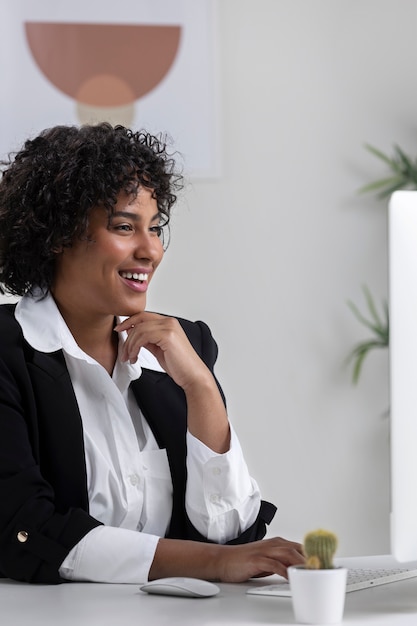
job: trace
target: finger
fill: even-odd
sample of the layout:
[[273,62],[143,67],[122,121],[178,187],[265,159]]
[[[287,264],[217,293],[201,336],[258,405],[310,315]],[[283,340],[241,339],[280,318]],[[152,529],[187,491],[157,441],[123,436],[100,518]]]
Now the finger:
[[289,548],[294,550],[298,552],[302,555],[304,556],[303,549],[301,544],[297,542],[287,540],[280,537],[275,537],[265,541],[269,541],[272,544],[278,547],[283,548]]
[[305,557],[296,550],[292,548],[284,548],[280,547],[275,550],[271,550],[268,554],[268,558],[274,559],[277,563],[282,564],[285,568],[292,565],[303,565],[305,562]]
[[127,330],[133,326],[146,321],[155,320],[163,320],[167,316],[163,316],[156,313],[144,312],[139,313],[135,314],[118,323],[114,328],[115,332],[120,332],[124,330]]
[[278,550],[278,556],[288,561],[288,563],[295,561],[297,564],[305,561],[305,557],[298,549],[288,546],[284,547],[280,547]]
[[[265,557],[256,564],[260,567],[259,568],[256,576],[263,575],[267,575],[276,574],[288,579],[287,568],[287,564],[283,562],[279,559],[275,559],[271,557]],[[268,572],[268,574],[264,574],[264,572]]]
[[124,343],[120,358],[123,363],[128,361],[132,364],[136,363],[140,351],[143,346],[140,342],[139,343],[136,337],[134,341],[131,339],[129,342],[129,335]]
[[[135,322],[134,324],[130,317],[122,322],[121,322],[114,326],[114,331],[118,332],[127,331],[129,332],[131,329],[135,327]],[[136,324],[141,323],[137,319]]]
[[302,565],[305,563],[305,559],[296,551],[292,551],[291,554],[285,555],[286,554],[281,555],[276,559],[274,561],[275,567],[274,572],[288,579],[288,573],[287,571],[288,567],[295,565]]

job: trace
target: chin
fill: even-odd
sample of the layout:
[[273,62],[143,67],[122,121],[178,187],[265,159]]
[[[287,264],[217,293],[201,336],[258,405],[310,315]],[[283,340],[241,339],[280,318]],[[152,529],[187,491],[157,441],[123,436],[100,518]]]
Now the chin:
[[116,315],[127,317],[140,313],[145,311],[146,305],[146,299],[141,299],[135,304],[131,303],[127,305],[117,307],[117,311]]

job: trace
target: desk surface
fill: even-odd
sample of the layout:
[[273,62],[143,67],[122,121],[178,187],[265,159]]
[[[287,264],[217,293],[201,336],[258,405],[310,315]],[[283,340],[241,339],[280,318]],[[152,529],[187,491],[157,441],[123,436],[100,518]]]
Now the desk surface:
[[[295,624],[291,601],[287,598],[249,596],[245,593],[249,586],[272,583],[273,577],[240,584],[220,584],[221,592],[215,597],[200,599],[148,595],[141,593],[137,585],[115,585],[84,583],[66,583],[55,586],[32,585],[6,580],[0,581],[0,622],[14,626],[103,626],[126,626],[142,624],[148,626],[244,626],[264,624],[289,626]],[[365,626],[385,625],[390,626],[417,625],[417,578],[415,578],[347,594],[343,623]],[[395,563],[389,556],[342,559],[338,560],[350,567],[386,567]]]

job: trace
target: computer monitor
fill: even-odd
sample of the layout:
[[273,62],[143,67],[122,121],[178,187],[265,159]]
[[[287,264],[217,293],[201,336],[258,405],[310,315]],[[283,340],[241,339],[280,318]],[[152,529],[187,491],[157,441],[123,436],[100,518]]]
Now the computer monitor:
[[388,232],[389,236],[389,292],[390,340],[390,438],[391,460],[391,553],[400,562],[417,560],[417,191],[397,191],[392,194],[389,206]]

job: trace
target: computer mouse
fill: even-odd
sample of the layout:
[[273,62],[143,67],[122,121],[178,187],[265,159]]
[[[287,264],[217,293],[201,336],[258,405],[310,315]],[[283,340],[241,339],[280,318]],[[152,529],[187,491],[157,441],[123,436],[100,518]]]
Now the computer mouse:
[[203,580],[195,578],[183,577],[170,577],[153,580],[141,585],[140,590],[149,594],[154,594],[169,595],[198,598],[209,597],[218,594],[220,590],[218,586],[213,583]]

